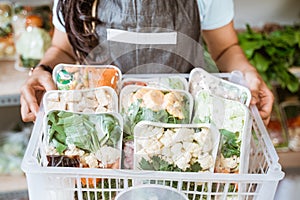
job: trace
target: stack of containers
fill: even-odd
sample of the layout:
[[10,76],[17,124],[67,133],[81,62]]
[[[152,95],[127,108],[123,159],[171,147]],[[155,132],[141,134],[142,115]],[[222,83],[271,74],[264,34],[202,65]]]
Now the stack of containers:
[[[118,94],[121,78],[121,74],[118,68],[108,65],[94,66],[73,65],[61,64],[56,66],[53,73],[53,77],[58,89],[46,92],[43,98],[43,103],[45,112],[44,121],[44,135],[43,140],[44,148],[44,166],[53,167],[73,167],[96,168],[107,168],[120,169],[123,132],[123,122],[122,118],[118,112]],[[81,181],[83,186],[97,184],[91,179],[82,179]]]
[[[250,91],[245,87],[213,75],[200,68],[195,68],[189,75],[188,80],[182,76],[171,75],[167,76],[159,75],[155,77],[123,77],[119,69],[111,65],[99,66],[75,65],[60,64],[54,68],[53,77],[58,89],[53,91],[48,91],[43,98],[44,109],[46,113],[44,117],[44,133],[43,142],[45,147],[44,166],[53,167],[78,167],[145,170],[209,173],[247,173],[250,151],[250,144],[252,121],[248,107],[251,99]],[[85,178],[81,181],[83,186],[96,187],[98,179]],[[243,189],[237,185],[233,185],[235,191]]]
[[[209,123],[191,124],[194,102],[192,95],[188,92],[188,82],[184,77],[180,76],[171,75],[167,77],[158,75],[154,78],[124,78],[122,82],[123,87],[120,94],[120,111],[124,119],[125,153],[124,166],[130,169],[139,170],[171,171],[190,172],[213,172],[218,148],[219,138],[219,133],[215,126]],[[130,145],[132,151],[127,151]]]

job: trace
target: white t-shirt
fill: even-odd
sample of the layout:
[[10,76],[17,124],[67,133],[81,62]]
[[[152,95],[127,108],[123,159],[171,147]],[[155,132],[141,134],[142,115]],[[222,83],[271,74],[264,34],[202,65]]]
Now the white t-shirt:
[[[202,30],[210,30],[218,28],[223,26],[227,24],[231,21],[233,20],[234,13],[234,9],[233,0],[198,0],[199,12],[200,12],[201,26]],[[56,10],[58,0],[54,0],[53,9],[53,23],[56,28],[61,31],[65,32],[65,29],[63,25],[59,22]]]

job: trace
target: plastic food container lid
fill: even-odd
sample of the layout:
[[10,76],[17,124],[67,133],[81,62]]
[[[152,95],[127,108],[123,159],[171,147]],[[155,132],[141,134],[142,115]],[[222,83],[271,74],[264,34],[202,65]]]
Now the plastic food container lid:
[[53,79],[59,90],[75,90],[92,88],[96,88],[102,86],[109,86],[116,90],[117,94],[119,92],[122,76],[120,69],[115,66],[111,65],[88,65],[66,64],[62,63],[55,66],[52,75]]
[[165,89],[169,89],[188,90],[188,83],[186,79],[182,76],[178,76],[171,75],[166,77],[159,74],[158,73],[157,77],[149,78],[125,78],[122,80],[121,87],[122,88],[128,85],[135,85],[148,86],[156,88]]
[[184,200],[188,200],[188,198],[182,193],[181,193],[173,188],[167,186],[151,184],[144,184],[146,185],[135,186],[123,191],[116,196],[115,200],[137,200],[135,199],[144,200],[164,200],[169,199]]
[[190,72],[189,83],[189,90],[192,95],[196,96],[199,91],[206,90],[213,94],[224,98],[238,101],[248,106],[249,106],[251,98],[251,93],[249,89],[241,84],[244,82],[243,77],[238,76],[241,74],[236,71],[232,73],[228,74],[228,80],[216,76],[200,68],[195,68]]

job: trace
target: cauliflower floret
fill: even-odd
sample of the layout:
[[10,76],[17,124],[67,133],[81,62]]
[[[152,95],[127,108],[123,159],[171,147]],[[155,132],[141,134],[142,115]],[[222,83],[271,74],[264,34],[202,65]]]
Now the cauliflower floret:
[[175,135],[173,137],[174,142],[185,142],[183,141],[191,142],[193,141],[193,137],[194,131],[193,129],[185,128],[178,128],[180,129],[175,129]]
[[91,168],[98,168],[99,166],[97,158],[94,153],[90,153],[90,154],[84,157],[86,164],[89,164],[87,165]]
[[206,142],[206,138],[207,138],[209,134],[209,130],[206,128],[201,128],[201,131],[199,132],[194,133],[194,140],[195,140],[201,145],[202,145]]
[[173,140],[173,135],[174,133],[170,130],[169,129],[166,131],[165,132],[159,140],[165,147],[169,147],[174,143]]
[[191,158],[191,154],[187,152],[183,154],[176,160],[174,162],[180,169],[185,170],[189,167],[190,167],[190,163],[189,165]]
[[229,158],[224,158],[222,154],[221,157],[221,166],[227,168],[233,169],[237,167],[238,167],[239,162],[240,162],[238,157],[235,155]]
[[183,148],[182,150],[182,145],[181,143],[177,143],[175,144],[170,148],[172,153],[172,158],[174,162],[179,159],[182,155],[183,151],[182,152]]
[[84,155],[85,153],[84,151],[78,148],[73,144],[69,144],[68,147],[69,148],[65,151],[65,155],[71,156],[75,156],[76,155],[80,156],[80,157]]
[[104,145],[106,146],[101,147],[95,154],[95,155],[100,162],[101,160],[101,162],[104,166],[108,164],[112,164],[116,162],[120,157],[120,150],[117,149],[109,146]]
[[158,140],[150,139],[148,141],[147,139],[145,143],[144,141],[144,144],[143,149],[145,149],[145,152],[149,154],[159,154],[161,153],[161,149],[162,145]]
[[161,153],[162,151],[162,155],[164,159],[164,160],[171,164],[174,162],[172,158],[173,153],[172,153],[170,148],[166,147],[163,147]]
[[213,157],[207,153],[205,153],[205,154],[198,157],[198,162],[199,162],[201,166],[203,171],[206,170],[207,170],[211,167],[212,167],[214,163],[213,161]]

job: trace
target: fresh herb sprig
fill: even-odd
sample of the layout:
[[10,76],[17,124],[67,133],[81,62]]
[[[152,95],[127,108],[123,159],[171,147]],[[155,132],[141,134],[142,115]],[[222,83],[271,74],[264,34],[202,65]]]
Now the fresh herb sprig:
[[230,131],[224,129],[220,129],[221,136],[222,138],[221,149],[221,153],[224,157],[225,158],[229,158],[235,155],[238,157],[240,157],[240,150],[241,142],[238,138],[239,133],[238,132],[234,133]]
[[198,172],[202,170],[202,169],[201,165],[197,162],[191,165],[191,167],[186,169],[187,170],[183,170],[177,166],[173,164],[171,164],[164,160],[159,156],[154,156],[148,161],[144,158],[142,158],[139,164],[140,169],[146,170],[163,171],[188,172]]

